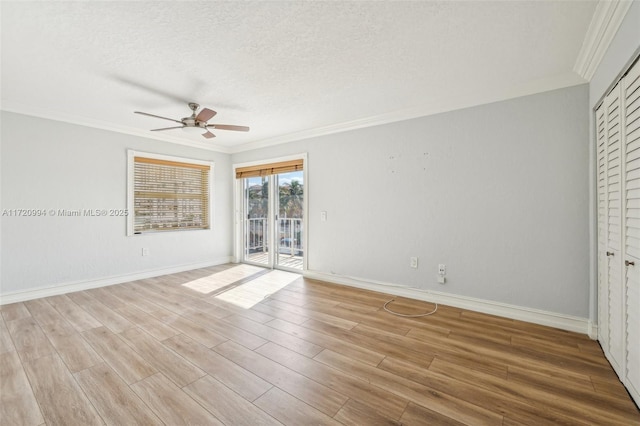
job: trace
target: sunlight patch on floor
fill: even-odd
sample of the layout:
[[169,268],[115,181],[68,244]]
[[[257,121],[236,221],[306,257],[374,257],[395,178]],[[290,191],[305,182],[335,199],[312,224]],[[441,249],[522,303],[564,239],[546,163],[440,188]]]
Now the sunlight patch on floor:
[[280,290],[299,278],[302,275],[283,271],[272,271],[249,282],[236,287],[221,294],[216,296],[216,298],[243,308],[248,309],[256,304],[261,302],[268,296]]
[[206,294],[219,289],[250,276],[259,272],[264,271],[264,268],[248,265],[238,265],[220,272],[212,273],[211,275],[190,281],[182,285],[193,290]]

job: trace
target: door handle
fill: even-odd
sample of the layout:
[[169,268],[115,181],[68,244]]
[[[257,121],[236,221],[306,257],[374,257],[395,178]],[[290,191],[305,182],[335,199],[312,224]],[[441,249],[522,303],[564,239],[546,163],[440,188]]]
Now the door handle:
[[635,264],[635,262],[627,260],[625,260],[625,265],[628,266],[634,266]]
[[606,256],[614,256],[614,253],[612,252],[607,251],[606,254]]

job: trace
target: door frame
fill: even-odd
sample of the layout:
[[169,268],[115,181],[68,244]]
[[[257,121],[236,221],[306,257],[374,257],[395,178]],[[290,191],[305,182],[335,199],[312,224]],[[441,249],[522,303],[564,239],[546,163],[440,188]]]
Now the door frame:
[[[303,159],[303,178],[304,192],[303,207],[304,211],[303,216],[303,221],[304,237],[302,242],[303,254],[303,267],[301,271],[275,265],[275,258],[273,253],[269,253],[271,265],[266,267],[274,268],[297,272],[302,272],[308,270],[308,256],[310,243],[309,232],[309,206],[308,161],[308,157],[307,153],[302,153],[279,157],[263,159],[249,162],[235,163],[232,166],[233,191],[234,219],[233,252],[233,263],[251,263],[243,261],[243,251],[244,247],[243,234],[244,214],[243,210],[244,194],[242,179],[236,179],[236,169],[242,167],[254,166],[258,165],[295,160]],[[275,200],[269,199],[270,209],[273,209]],[[255,265],[264,267],[266,265],[256,264]]]

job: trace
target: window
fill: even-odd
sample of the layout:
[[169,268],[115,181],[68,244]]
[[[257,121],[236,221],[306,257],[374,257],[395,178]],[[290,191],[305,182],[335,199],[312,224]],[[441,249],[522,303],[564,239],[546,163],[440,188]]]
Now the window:
[[129,209],[131,213],[128,226],[128,235],[152,232],[183,230],[210,229],[210,196],[212,163],[153,154],[129,151]]

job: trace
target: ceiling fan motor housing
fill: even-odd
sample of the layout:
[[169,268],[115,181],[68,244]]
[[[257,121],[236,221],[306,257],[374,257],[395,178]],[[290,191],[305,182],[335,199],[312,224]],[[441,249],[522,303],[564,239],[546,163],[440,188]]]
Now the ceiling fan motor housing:
[[195,127],[206,128],[206,122],[196,120],[194,117],[186,117],[181,120],[183,124],[187,127]]

